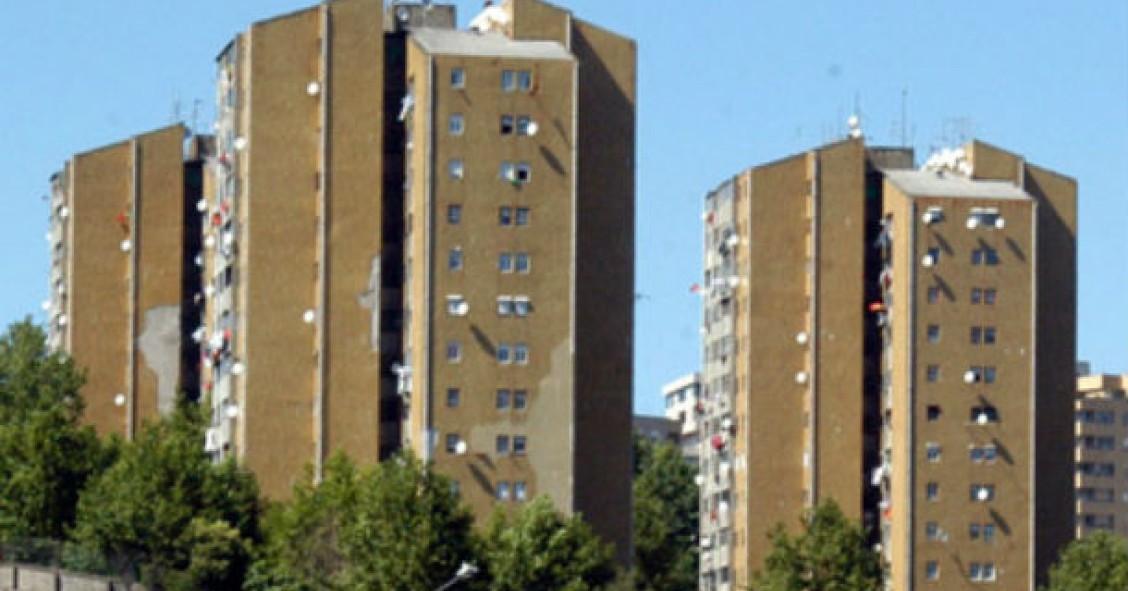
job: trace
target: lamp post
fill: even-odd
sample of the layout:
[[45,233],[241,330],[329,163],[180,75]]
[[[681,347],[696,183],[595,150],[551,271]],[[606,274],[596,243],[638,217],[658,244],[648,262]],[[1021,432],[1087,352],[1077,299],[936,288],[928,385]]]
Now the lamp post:
[[460,581],[468,580],[477,574],[479,569],[473,564],[464,561],[460,565],[456,573],[452,578],[437,589],[435,591],[445,591]]

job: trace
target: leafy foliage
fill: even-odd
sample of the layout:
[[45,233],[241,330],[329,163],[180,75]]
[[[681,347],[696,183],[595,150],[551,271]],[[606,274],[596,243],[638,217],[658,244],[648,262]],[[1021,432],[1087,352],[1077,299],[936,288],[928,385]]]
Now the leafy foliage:
[[203,449],[203,420],[196,404],[181,403],[174,415],[145,426],[136,441],[124,447],[118,460],[80,495],[73,539],[89,555],[130,558],[143,564],[143,579],[149,583],[170,588],[179,588],[234,589],[240,588],[250,547],[258,538],[258,488],[252,475],[231,463],[214,465]]
[[698,575],[698,552],[695,542],[699,527],[698,508],[698,489],[694,482],[694,470],[685,460],[678,448],[671,443],[655,444],[645,438],[635,437],[636,477],[634,483],[634,542],[636,587],[641,590],[662,591],[696,590]]
[[755,574],[750,588],[755,591],[875,591],[882,588],[883,568],[879,554],[868,548],[866,536],[861,526],[848,520],[835,502],[829,501],[821,504],[804,516],[802,531],[794,536],[788,534],[780,523],[769,535],[774,547],[765,560],[764,570]]
[[0,339],[0,539],[29,538],[62,538],[74,521],[79,492],[90,477],[102,471],[112,458],[113,446],[102,446],[92,428],[79,425],[84,404],[77,393],[84,380],[70,359],[61,354],[47,352],[43,330],[27,320],[11,325]]
[[496,591],[519,591],[527,589],[551,589],[569,591],[586,591],[600,588],[612,581],[615,577],[611,546],[600,540],[579,516],[564,518],[556,511],[548,497],[541,496],[519,510],[511,521],[500,511],[494,514],[486,539],[486,565],[492,581],[491,590]]
[[1098,531],[1084,539],[1075,541],[1065,548],[1061,555],[1059,563],[1051,568],[1049,574],[1049,585],[1045,591],[1121,591],[1128,588],[1128,543],[1123,538],[1108,532]]

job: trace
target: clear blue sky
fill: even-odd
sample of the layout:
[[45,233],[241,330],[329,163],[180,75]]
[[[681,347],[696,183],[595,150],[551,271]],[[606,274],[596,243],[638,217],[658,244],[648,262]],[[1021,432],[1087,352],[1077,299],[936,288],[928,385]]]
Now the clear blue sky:
[[[639,45],[638,249],[635,394],[637,412],[658,413],[660,385],[698,366],[699,301],[687,290],[701,275],[700,202],[705,192],[742,168],[815,146],[841,133],[847,115],[858,106],[870,144],[900,144],[902,93],[908,89],[908,137],[922,157],[932,145],[955,145],[962,137],[975,136],[1027,156],[1029,160],[1076,177],[1080,184],[1079,354],[1101,372],[1124,372],[1128,366],[1128,72],[1128,4],[1117,1],[951,1],[937,5],[899,0],[774,2],[743,0],[692,2],[621,0],[560,0],[579,16],[635,38]],[[39,198],[48,191],[48,178],[70,155],[170,123],[177,96],[186,119],[196,99],[203,102],[200,123],[211,123],[213,58],[234,34],[252,21],[306,6],[311,0],[106,1],[43,0],[10,3],[0,24],[0,146],[0,196],[3,200],[1,321],[9,322],[31,313],[38,319],[47,284],[46,206]],[[462,24],[476,14],[482,2],[458,1]]]

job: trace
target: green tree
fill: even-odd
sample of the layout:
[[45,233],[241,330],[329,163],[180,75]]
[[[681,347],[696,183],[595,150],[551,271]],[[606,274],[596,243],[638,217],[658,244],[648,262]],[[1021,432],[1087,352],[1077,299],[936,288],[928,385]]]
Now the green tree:
[[345,577],[350,589],[386,591],[432,591],[451,578],[463,561],[476,562],[477,544],[472,530],[473,518],[470,512],[460,504],[449,479],[434,473],[411,453],[407,452],[366,471],[360,476],[354,516],[344,534],[344,554],[348,564]]
[[[125,446],[116,462],[81,494],[73,537],[82,557],[101,556],[108,560],[100,567],[109,569],[117,559],[126,558],[140,564],[144,581],[158,588],[199,588],[195,584],[206,584],[205,589],[223,590],[240,588],[251,545],[258,539],[258,486],[250,473],[230,463],[214,465],[203,449],[203,420],[198,405],[182,401],[172,415],[144,427],[135,441]],[[207,554],[196,556],[198,545],[204,544]],[[218,575],[216,564],[222,563],[224,574]],[[90,568],[95,564],[72,565]]]
[[511,521],[501,510],[494,514],[487,534],[485,555],[491,591],[520,591],[528,589],[548,589],[568,591],[587,591],[601,588],[614,580],[616,575],[611,547],[599,539],[585,522],[578,516],[567,518],[560,515],[547,497],[541,496],[517,511]]
[[10,326],[0,338],[0,540],[19,538],[45,538],[62,539],[74,522],[79,493],[91,476],[101,472],[112,458],[112,447],[102,447],[92,427],[79,426],[84,405],[78,391],[84,380],[70,359],[62,354],[47,351],[44,331],[28,319]]
[[695,541],[699,530],[698,501],[698,489],[694,482],[695,471],[685,460],[680,450],[671,443],[656,444],[644,438],[635,437],[636,468],[638,472],[634,481],[634,546],[636,587],[641,590],[656,591],[679,591],[696,589],[698,577],[698,552]]
[[751,587],[755,591],[875,591],[882,588],[883,569],[880,556],[868,547],[866,535],[861,526],[848,520],[834,501],[826,501],[804,515],[802,532],[790,536],[781,524],[777,525],[769,535],[773,548],[765,559],[764,570],[754,574]]
[[1063,550],[1059,562],[1050,569],[1048,591],[1122,591],[1128,588],[1128,544],[1124,539],[1109,532],[1096,532],[1084,539],[1073,542]]
[[337,453],[327,462],[322,482],[314,485],[311,471],[294,487],[291,501],[271,507],[264,520],[264,540],[250,570],[245,588],[249,591],[281,590],[286,591],[333,591],[345,589],[343,577],[347,565],[343,543],[343,532],[354,520],[356,513],[356,500],[360,484],[357,466],[346,456]]

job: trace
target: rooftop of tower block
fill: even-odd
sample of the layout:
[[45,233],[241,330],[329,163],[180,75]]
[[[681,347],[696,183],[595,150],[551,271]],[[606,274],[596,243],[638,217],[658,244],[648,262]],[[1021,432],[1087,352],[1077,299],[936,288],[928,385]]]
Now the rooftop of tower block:
[[573,57],[564,46],[554,41],[514,40],[500,33],[433,28],[417,28],[411,30],[411,36],[428,52],[433,54],[556,60],[572,60]]
[[1011,182],[994,180],[974,180],[955,172],[940,170],[935,171],[925,170],[887,170],[884,175],[908,196],[920,197],[968,198],[991,199],[1024,200],[1031,199],[1031,196],[1022,189]]

